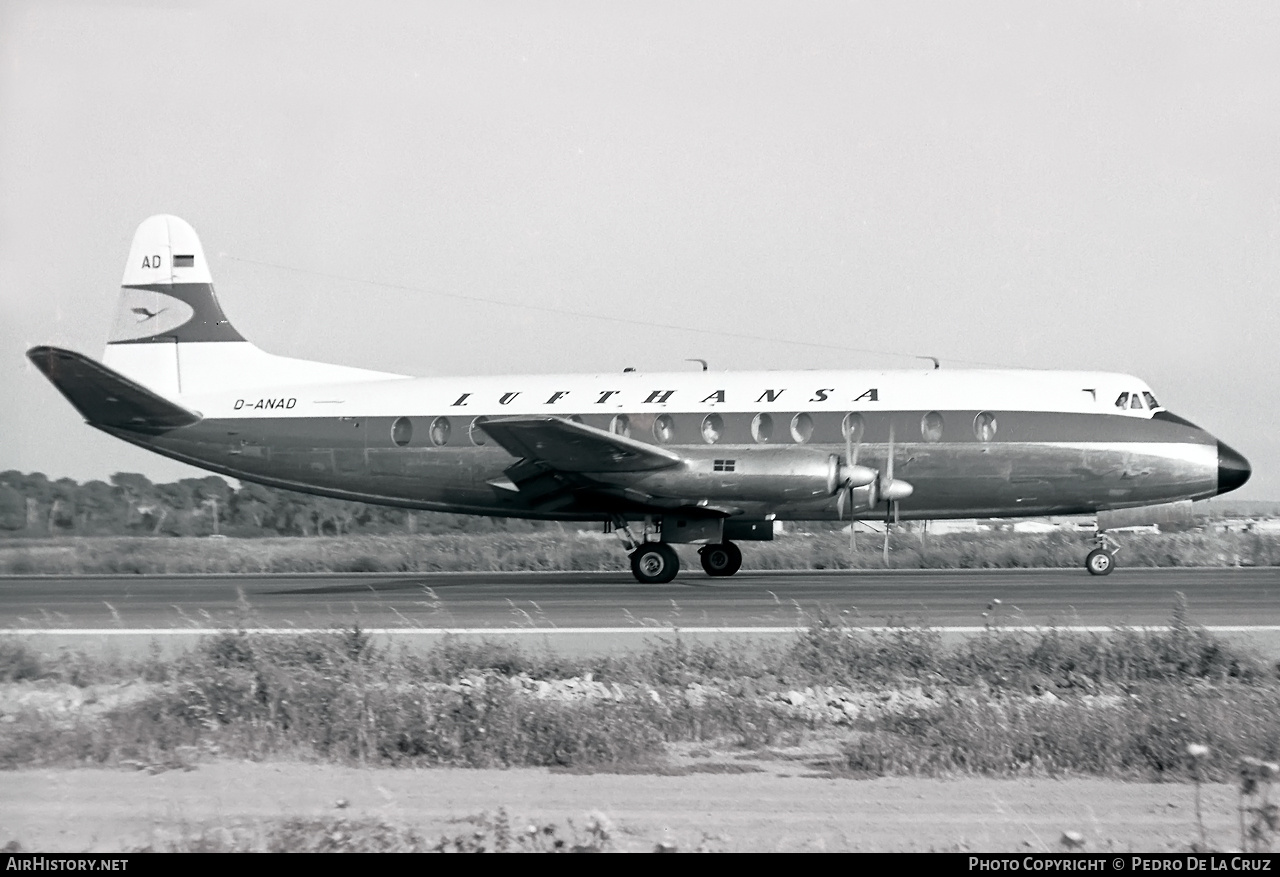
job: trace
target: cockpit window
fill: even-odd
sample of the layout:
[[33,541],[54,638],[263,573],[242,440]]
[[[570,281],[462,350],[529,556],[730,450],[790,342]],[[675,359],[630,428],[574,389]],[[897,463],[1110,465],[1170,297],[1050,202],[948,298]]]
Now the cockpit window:
[[1141,396],[1137,393],[1131,395],[1130,404],[1130,409],[1142,409],[1143,407]]
[[1115,403],[1116,407],[1122,409],[1127,408],[1130,395],[1127,391],[1120,394]]
[[1153,394],[1147,391],[1143,391],[1143,396],[1149,409],[1153,410],[1160,407]]

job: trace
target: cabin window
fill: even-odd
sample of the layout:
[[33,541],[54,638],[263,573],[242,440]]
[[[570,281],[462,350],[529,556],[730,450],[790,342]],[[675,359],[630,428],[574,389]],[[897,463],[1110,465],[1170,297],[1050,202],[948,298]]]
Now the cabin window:
[[766,443],[771,440],[773,431],[773,424],[772,417],[766,413],[756,414],[751,425],[751,433],[754,440],[758,443]]
[[1143,405],[1141,397],[1138,393],[1133,393],[1130,398],[1130,403],[1129,405],[1130,409],[1142,409]]
[[1148,409],[1153,410],[1160,406],[1153,394],[1144,390],[1142,394],[1147,404]]
[[814,428],[812,417],[806,413],[799,413],[793,417],[790,426],[790,430],[793,440],[799,443],[806,443],[810,441],[812,437]]
[[486,444],[487,440],[487,434],[483,431],[478,418],[472,420],[468,428],[468,435],[472,444],[476,446],[482,446]]
[[1124,409],[1128,407],[1128,404],[1130,395],[1127,391],[1120,394],[1115,403],[1117,408]]
[[922,416],[921,423],[921,434],[925,441],[930,442],[936,442],[941,439],[943,432],[943,419],[941,414],[936,411],[931,411]]
[[392,425],[391,436],[394,444],[399,447],[403,447],[409,444],[412,438],[413,429],[411,420],[405,417],[398,417]]
[[430,435],[432,443],[437,446],[443,446],[448,442],[451,432],[451,425],[448,418],[442,416],[434,419],[431,424],[430,429]]
[[629,438],[631,430],[630,420],[628,416],[624,414],[615,415],[610,424],[610,431],[618,435]]
[[989,412],[981,412],[975,417],[974,424],[974,433],[976,438],[982,442],[989,442],[995,438],[997,430],[997,421],[995,415]]
[[860,441],[864,435],[865,429],[865,421],[861,414],[853,413],[848,413],[844,418],[841,425],[842,435],[846,440],[853,441]]
[[710,414],[703,418],[701,429],[701,434],[705,443],[712,444],[717,443],[722,438],[724,427],[723,419],[717,414]]
[[663,414],[656,417],[653,426],[653,433],[655,438],[659,443],[666,444],[673,441],[675,432],[673,419],[669,415]]

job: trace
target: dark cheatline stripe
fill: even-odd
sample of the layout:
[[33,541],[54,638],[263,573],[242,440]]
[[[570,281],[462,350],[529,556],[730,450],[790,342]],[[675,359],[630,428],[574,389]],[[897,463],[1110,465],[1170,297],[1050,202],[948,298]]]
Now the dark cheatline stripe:
[[[1044,434],[1042,441],[998,437],[989,443],[972,438],[932,443],[898,441],[895,452],[902,477],[915,485],[918,494],[901,506],[903,517],[987,516],[1084,513],[1097,508],[1099,488],[1125,489],[1125,502],[1136,504],[1215,495],[1218,485],[1216,439],[1178,424],[1112,415],[1012,412],[999,414],[1011,435]],[[528,497],[489,486],[515,459],[493,441],[479,448],[468,439],[468,418],[456,418],[451,430],[429,430],[430,414],[420,419],[423,429],[401,430],[402,445],[396,441],[395,417],[255,417],[211,419],[157,438],[112,433],[171,457],[235,477],[347,499],[438,510],[460,510],[509,515],[531,514]],[[759,452],[792,449],[843,456],[845,450],[837,414],[824,426],[817,417],[810,442],[766,445],[671,443],[666,448],[702,460],[709,471],[713,459],[735,460],[739,468]],[[905,423],[912,413],[886,412],[867,416],[861,461],[874,467],[884,461],[888,428],[888,418]],[[835,504],[817,501],[792,508],[746,509],[749,514],[777,513],[808,518],[835,517]],[[1120,464],[1144,466],[1150,479],[1139,484],[1118,483]],[[724,412],[725,432],[749,427],[751,412]],[[1061,419],[1075,419],[1086,440],[1064,442]],[[632,422],[636,438],[645,416],[637,413]],[[1019,418],[1048,419],[1033,429]],[[564,513],[581,516],[591,510],[584,507]],[[1111,425],[1118,431],[1104,437],[1097,434]],[[670,419],[694,418],[699,415],[675,413]],[[1158,451],[1169,446],[1172,457]]]

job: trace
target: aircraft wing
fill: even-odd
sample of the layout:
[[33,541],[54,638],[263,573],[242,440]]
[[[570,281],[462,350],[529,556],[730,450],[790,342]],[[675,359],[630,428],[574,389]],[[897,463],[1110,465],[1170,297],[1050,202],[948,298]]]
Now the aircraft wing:
[[553,417],[510,417],[481,420],[477,425],[515,457],[542,464],[548,468],[565,474],[596,473],[602,474],[643,472],[668,468],[681,464],[682,458],[671,451],[579,423]]
[[152,434],[157,434],[196,423],[202,419],[200,415],[175,404],[88,357],[76,352],[49,346],[38,346],[27,351],[28,358],[92,425]]
[[[518,460],[505,470],[505,479],[490,481],[493,486],[518,492],[535,508],[545,511],[574,507],[616,512],[629,511],[654,512],[693,505],[686,500],[658,497],[617,484],[627,476],[679,466],[684,461],[676,453],[603,430],[559,418],[531,416],[481,420],[477,425]],[[693,509],[694,516],[722,516],[727,514],[717,509]]]

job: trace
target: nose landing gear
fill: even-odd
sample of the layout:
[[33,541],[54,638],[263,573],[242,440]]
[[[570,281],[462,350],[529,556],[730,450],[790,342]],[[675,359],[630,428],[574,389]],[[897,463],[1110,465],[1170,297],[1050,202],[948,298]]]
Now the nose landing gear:
[[1095,535],[1095,547],[1086,557],[1085,566],[1090,575],[1101,576],[1109,575],[1115,564],[1115,556],[1121,550],[1121,546],[1104,531],[1097,531]]

